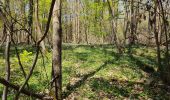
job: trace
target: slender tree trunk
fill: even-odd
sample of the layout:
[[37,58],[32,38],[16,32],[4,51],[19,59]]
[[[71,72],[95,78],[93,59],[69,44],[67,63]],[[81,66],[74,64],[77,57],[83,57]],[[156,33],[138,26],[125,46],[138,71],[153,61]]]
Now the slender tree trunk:
[[1,39],[2,37],[2,40],[0,44],[0,47],[3,45],[6,40],[7,35],[6,32],[6,26],[7,25],[3,24],[4,29],[3,27],[3,33]]
[[[8,35],[6,37],[6,41],[5,54],[5,58],[6,72],[6,78],[5,76],[6,81],[10,81],[10,55],[9,54],[11,41],[10,43],[10,33],[8,29],[7,31],[7,26],[5,24],[7,23],[4,23],[4,31],[5,33],[4,34]],[[3,91],[2,100],[7,100],[8,90],[8,86],[5,86]],[[10,9],[10,4],[9,6],[10,2],[9,0],[5,0],[5,3],[6,9],[9,13]]]
[[[86,44],[88,44],[88,16],[84,16],[84,27],[85,39]],[[87,10],[84,6],[83,11],[85,14]]]
[[[26,3],[25,4],[24,0],[20,0],[20,14],[21,18],[23,18],[22,22],[21,20],[22,25],[21,28],[26,28],[27,21],[26,18],[26,13],[25,9]],[[28,33],[27,35],[25,31],[21,31],[22,37],[19,38],[21,38],[21,42],[26,43],[27,41]]]
[[[135,18],[134,16],[135,20],[135,32],[134,30],[135,34],[138,34],[137,33],[137,31],[139,22],[139,18],[136,17],[140,14],[140,7],[139,9],[141,0],[139,0],[137,4],[137,7],[135,13]],[[135,35],[134,36],[134,40],[137,40],[136,42],[138,43],[138,41],[137,36]]]
[[[5,77],[6,81],[8,81],[9,83],[10,79],[10,58],[9,53],[11,41],[10,43],[10,34],[8,30],[7,32],[6,44],[5,53],[5,57],[6,71],[6,79]],[[4,89],[3,93],[2,100],[7,100],[8,88],[8,86],[5,86]],[[5,26],[5,28],[6,28],[6,27]]]
[[53,50],[52,65],[52,76],[54,80],[54,84],[52,85],[56,88],[54,88],[55,92],[55,96],[57,100],[62,100],[62,66],[61,59],[62,61],[61,57],[62,43],[62,33],[61,18],[61,0],[56,0],[56,1],[53,12]]
[[130,45],[133,45],[135,42],[134,34],[135,30],[134,31],[135,27],[135,20],[134,7],[134,0],[131,0],[131,26],[130,24],[131,28],[131,33],[130,31],[131,35],[129,39]]
[[166,62],[168,66],[169,64],[169,51],[168,42],[168,38],[167,25],[167,21],[165,17],[165,13],[163,7],[162,1],[160,0],[158,0],[159,6],[159,8],[162,14],[162,17],[164,30],[166,43],[166,55],[165,53],[166,57]]
[[[29,0],[29,12],[28,19],[29,31],[31,34],[32,36],[33,25],[32,27],[33,23],[33,0]],[[27,38],[27,42],[29,45],[30,41],[30,37],[28,33]]]
[[[37,34],[38,36],[36,37],[40,38],[42,35],[41,25],[40,24],[38,14],[39,16],[39,5],[38,7],[39,3],[38,0],[36,0],[35,3],[35,18],[36,28]],[[41,45],[42,51],[44,54],[46,50],[44,41],[42,41],[40,45]]]
[[76,17],[77,15],[76,20],[77,20],[76,23],[76,28],[77,32],[76,30],[77,39],[77,43],[79,43],[81,39],[80,38],[80,20],[79,16],[80,10],[79,11],[80,7],[80,3],[79,5],[80,1],[78,0],[76,0]]
[[72,37],[73,43],[76,43],[76,19],[75,14],[76,10],[74,9],[76,9],[75,4],[75,0],[74,1],[74,3],[73,1],[71,7],[72,5],[71,9],[72,7],[72,12],[73,14],[71,20],[72,18]]
[[166,72],[162,74],[164,74],[164,77],[163,78],[166,83],[170,84],[170,71],[169,56],[169,51],[168,42],[168,38],[167,23],[167,19],[165,17],[165,12],[163,11],[165,11],[163,7],[162,0],[157,0],[159,9],[162,14],[163,31],[165,35],[165,42],[166,40],[165,44],[166,48],[165,55],[165,60],[166,66],[163,71],[164,71]]
[[154,30],[155,40],[157,48],[157,57],[158,67],[158,71],[162,72],[161,71],[162,67],[161,69],[161,59],[160,50],[160,46],[158,36],[157,28],[157,24],[156,21],[157,23],[156,17],[157,13],[156,15],[157,9],[157,1],[155,1],[154,14]]
[[125,10],[126,14],[124,20],[124,46],[126,44],[127,34],[127,33],[129,29],[129,23],[130,25],[129,17],[128,8],[128,4],[127,3],[129,2],[125,1],[124,0],[125,4]]
[[150,45],[151,41],[151,27],[150,23],[151,25],[150,21],[151,13],[152,12],[148,11],[149,15],[148,22],[148,32],[149,36],[148,41],[148,45]]
[[114,18],[113,20],[114,16],[114,10],[112,8],[109,0],[107,0],[108,5],[109,7],[109,11],[111,15],[112,19],[111,22],[112,28],[112,32],[114,39],[115,44],[117,49],[119,53],[122,53],[122,51],[118,43],[117,34],[116,36],[114,24]]

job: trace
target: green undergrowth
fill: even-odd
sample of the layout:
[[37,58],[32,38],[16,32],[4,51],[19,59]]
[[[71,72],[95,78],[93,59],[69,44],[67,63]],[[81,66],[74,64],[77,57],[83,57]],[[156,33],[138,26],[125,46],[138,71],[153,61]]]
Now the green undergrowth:
[[[111,45],[96,45],[92,46],[86,45],[64,45],[63,48],[62,60],[63,60],[62,64],[63,68],[63,96],[66,100],[73,99],[81,100],[88,99],[92,100],[127,99],[142,99],[140,100],[149,99],[160,100],[169,98],[167,92],[163,89],[159,88],[155,88],[147,84],[144,84],[151,75],[157,70],[156,59],[156,52],[154,48],[145,47],[143,46],[139,47],[135,46],[131,49],[131,54],[127,53],[128,49],[127,47],[124,54],[120,54],[116,53],[116,49]],[[50,50],[44,55],[40,55],[36,67],[30,80],[29,81],[29,89],[35,92],[46,92],[50,91],[51,67],[52,66],[51,61],[52,56]],[[14,48],[11,48],[11,59],[10,57],[11,65],[11,82],[18,85],[22,85],[25,79],[18,63],[18,59],[16,57]],[[28,74],[30,69],[32,65],[35,54],[35,49],[30,46],[20,47],[19,46],[19,50],[22,64],[23,64],[25,72]],[[0,58],[0,76],[5,76],[5,67],[3,54],[4,50],[0,50],[1,51]],[[9,99],[13,99],[15,91],[10,89]],[[2,95],[3,88],[0,84],[0,95]],[[26,98],[24,95],[20,98]]]

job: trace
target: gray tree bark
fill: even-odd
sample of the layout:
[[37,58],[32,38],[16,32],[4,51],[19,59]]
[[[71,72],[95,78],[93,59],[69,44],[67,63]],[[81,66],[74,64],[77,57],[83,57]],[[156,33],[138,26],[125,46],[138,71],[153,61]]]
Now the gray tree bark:
[[53,50],[52,65],[52,76],[54,80],[53,84],[55,93],[55,96],[57,100],[62,100],[62,71],[61,52],[62,48],[61,50],[62,46],[61,48],[62,44],[62,33],[61,18],[61,0],[56,0],[53,11]]

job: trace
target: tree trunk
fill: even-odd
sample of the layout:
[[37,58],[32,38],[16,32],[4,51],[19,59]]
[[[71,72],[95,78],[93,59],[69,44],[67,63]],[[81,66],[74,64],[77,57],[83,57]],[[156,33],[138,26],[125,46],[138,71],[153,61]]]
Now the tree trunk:
[[[29,31],[31,34],[32,36],[33,25],[32,27],[33,23],[33,0],[29,0],[29,12],[28,19]],[[28,33],[27,38],[27,42],[29,45],[30,41],[30,37]]]
[[162,1],[161,0],[157,0],[159,9],[162,14],[163,27],[163,31],[165,35],[165,40],[166,40],[165,44],[166,48],[165,55],[165,59],[166,67],[164,68],[165,74],[164,72],[165,78],[165,80],[164,81],[169,84],[170,84],[170,75],[169,77],[170,73],[169,56],[169,51],[168,42],[168,38],[167,23],[167,19],[165,17],[165,13],[163,7]]
[[[38,0],[36,0],[35,3],[35,18],[36,28],[37,34],[38,36],[36,37],[40,38],[42,35],[41,25],[40,24],[38,14],[39,16],[39,8],[38,4],[39,6]],[[42,51],[44,54],[46,50],[44,41],[42,41],[40,45],[41,45]]]
[[134,7],[134,0],[131,0],[131,25],[130,26],[131,28],[129,41],[130,45],[133,45],[135,42],[135,36],[134,38],[135,33],[134,35],[135,29],[135,20]]
[[157,24],[156,21],[157,23],[156,17],[157,13],[156,15],[157,9],[157,1],[155,1],[154,14],[154,30],[155,40],[157,48],[157,57],[158,67],[158,71],[162,72],[161,71],[162,68],[161,67],[161,61],[160,48],[158,36],[157,28]]
[[[5,77],[6,81],[10,81],[10,57],[9,53],[11,41],[10,43],[10,36],[11,38],[9,30],[8,31],[6,25],[4,25],[4,32],[6,33],[3,33],[7,35],[6,40],[5,56],[5,60],[6,70],[6,79]],[[2,100],[7,100],[8,90],[8,86],[5,86],[3,91]],[[5,10],[10,11],[9,8],[10,10],[9,4],[9,0],[6,0],[5,3],[7,9]],[[4,24],[6,24],[5,22]]]
[[[6,81],[8,81],[10,80],[10,58],[9,53],[11,41],[10,43],[10,35],[8,30],[7,34],[6,43],[5,53],[5,57],[6,71],[6,79],[5,77]],[[2,100],[7,100],[8,88],[8,86],[5,86],[4,88]]]
[[114,12],[112,8],[109,0],[107,0],[108,5],[109,7],[109,11],[111,15],[112,19],[111,20],[112,32],[114,39],[115,44],[117,49],[119,53],[122,53],[122,51],[118,43],[117,34],[116,36],[114,24],[114,18],[113,20],[114,16]]
[[54,80],[53,87],[54,85],[55,95],[56,99],[58,100],[62,100],[62,66],[61,59],[62,61],[61,57],[62,43],[62,33],[61,18],[61,0],[56,0],[56,2],[54,6],[53,15],[53,53],[52,57],[53,55],[52,60],[52,76]]
[[80,38],[80,20],[79,16],[80,10],[79,12],[80,7],[79,3],[81,2],[78,0],[76,0],[76,33],[77,37],[76,35],[77,39],[76,38],[77,42],[78,43],[79,43],[81,39]]

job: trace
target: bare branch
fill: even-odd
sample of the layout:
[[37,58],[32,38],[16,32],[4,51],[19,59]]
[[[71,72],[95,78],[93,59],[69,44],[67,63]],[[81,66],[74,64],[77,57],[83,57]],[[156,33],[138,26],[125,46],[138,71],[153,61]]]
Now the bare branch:
[[[45,97],[46,96],[42,94],[38,94],[34,93],[31,91],[24,89],[22,89],[21,93],[25,94],[26,95],[30,96],[41,99]],[[19,90],[19,86],[13,84],[0,77],[0,83],[13,89],[18,91]]]
[[44,34],[37,43],[38,44],[40,44],[42,40],[46,37],[49,30],[51,20],[53,12],[54,5],[56,0],[52,0],[52,1],[49,14],[48,21],[46,27],[45,33]]
[[21,92],[25,87],[25,86],[28,82],[32,74],[37,62],[40,49],[39,45],[38,47],[37,45],[36,51],[36,55],[34,59],[33,64],[27,77],[26,78],[25,82],[24,83],[20,88],[18,91],[18,93],[16,95],[15,100],[18,100],[19,96]]

